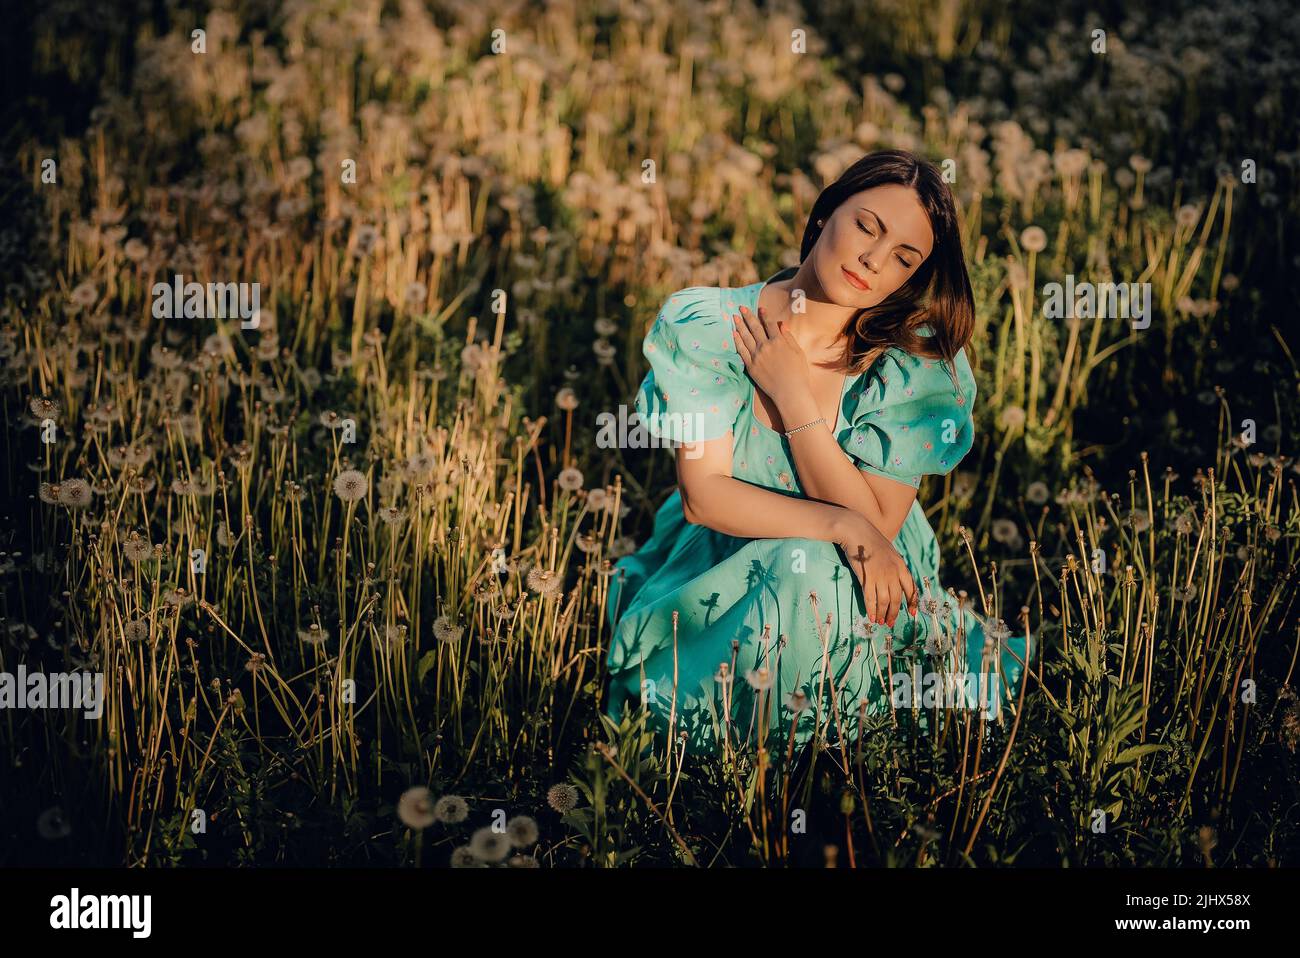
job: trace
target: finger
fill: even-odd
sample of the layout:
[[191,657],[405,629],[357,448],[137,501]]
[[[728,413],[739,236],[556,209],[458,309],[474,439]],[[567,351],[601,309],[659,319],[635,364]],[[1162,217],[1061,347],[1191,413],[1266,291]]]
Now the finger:
[[733,329],[733,336],[737,350],[746,366],[750,364],[751,358],[751,354],[748,348],[745,344],[737,330]]
[[745,343],[752,356],[757,350],[757,344],[751,332],[742,317],[733,316],[733,324],[735,329]]
[[905,566],[900,571],[900,582],[903,588],[903,592],[907,600],[909,613],[914,616],[916,615],[918,606],[919,598],[914,580]]
[[864,606],[868,621],[874,623],[876,619],[876,604],[873,586],[866,575],[866,562],[864,554],[860,547],[859,553],[854,562],[855,573],[858,577],[863,596]]
[[783,338],[783,330],[779,326],[776,320],[769,318],[769,312],[760,306],[758,312],[759,321],[767,332],[769,338]]
[[[862,563],[856,562],[852,562],[853,572],[856,579],[863,594],[865,605],[869,605],[870,601],[868,594],[868,586],[864,569]],[[870,611],[868,607],[867,616],[870,621]]]
[[881,625],[886,624],[887,614],[887,590],[881,582],[877,581],[872,585],[874,598],[873,604],[874,610],[874,621]]
[[756,342],[762,342],[770,338],[768,331],[757,316],[745,306],[741,306],[740,309],[743,319],[754,338]]
[[898,583],[895,581],[888,582],[886,594],[887,595],[886,618],[887,625],[892,629],[894,627],[897,617],[901,599],[901,592]]

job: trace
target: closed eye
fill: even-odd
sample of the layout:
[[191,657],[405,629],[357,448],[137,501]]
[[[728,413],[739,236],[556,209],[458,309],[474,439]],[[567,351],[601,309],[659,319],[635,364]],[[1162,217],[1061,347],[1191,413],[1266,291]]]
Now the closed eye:
[[[857,219],[856,222],[861,231],[870,236],[876,235],[864,225],[860,219]],[[900,254],[895,257],[905,269],[911,269],[910,263]]]

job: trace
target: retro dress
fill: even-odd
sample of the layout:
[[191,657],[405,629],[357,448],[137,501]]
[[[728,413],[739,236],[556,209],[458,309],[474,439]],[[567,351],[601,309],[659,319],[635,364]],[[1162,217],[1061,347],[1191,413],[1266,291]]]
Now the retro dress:
[[[958,615],[957,600],[939,587],[937,542],[919,501],[914,502],[894,542],[918,588],[923,604],[914,618],[903,606],[892,630],[867,621],[861,589],[839,546],[809,538],[753,539],[728,535],[684,519],[679,489],[657,511],[649,541],[616,563],[607,608],[610,637],[606,715],[618,722],[625,709],[647,708],[658,735],[685,733],[688,753],[718,753],[729,701],[732,721],[726,731],[733,745],[756,743],[765,722],[769,750],[785,752],[793,719],[796,749],[807,743],[819,723],[825,739],[854,741],[863,700],[871,717],[900,704],[923,703],[927,673],[949,675],[929,685],[939,701],[993,715],[1016,697],[1029,642],[995,626],[986,650],[985,623],[968,606]],[[669,296],[642,346],[650,367],[634,403],[648,431],[661,439],[704,441],[734,432],[732,477],[788,496],[803,496],[788,440],[753,416],[754,386],[734,345],[731,318],[743,304],[756,314],[760,290],[781,275],[743,287],[688,287]],[[862,470],[918,487],[922,475],[949,473],[973,445],[974,380],[964,351],[955,357],[958,391],[942,362],[890,348],[870,371],[846,379],[833,432],[842,450]],[[802,690],[809,705],[794,713],[795,690]]]

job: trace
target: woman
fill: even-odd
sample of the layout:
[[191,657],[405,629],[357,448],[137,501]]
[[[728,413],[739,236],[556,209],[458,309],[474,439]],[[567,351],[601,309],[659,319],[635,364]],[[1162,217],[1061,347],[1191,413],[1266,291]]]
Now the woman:
[[707,754],[746,742],[782,752],[812,740],[852,742],[862,716],[932,704],[923,694],[938,687],[940,703],[997,716],[1017,691],[1029,643],[998,622],[986,622],[939,587],[937,542],[916,495],[921,475],[949,473],[972,447],[975,384],[964,349],[974,328],[974,306],[950,192],[933,165],[905,151],[882,151],[862,157],[819,196],[803,235],[800,265],[743,287],[689,287],[669,296],[643,344],[650,367],[636,398],[636,410],[652,434],[675,443],[678,488],[659,510],[649,542],[617,563],[607,609],[611,628],[609,717],[619,721],[626,707],[647,707],[657,731],[685,740],[688,753]]

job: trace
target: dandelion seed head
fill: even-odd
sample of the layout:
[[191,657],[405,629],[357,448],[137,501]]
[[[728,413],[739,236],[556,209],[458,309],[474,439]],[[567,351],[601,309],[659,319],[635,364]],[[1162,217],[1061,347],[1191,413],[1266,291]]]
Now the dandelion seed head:
[[450,859],[450,868],[487,868],[487,864],[478,858],[468,845],[462,845],[452,851]]
[[991,525],[991,535],[994,540],[1001,543],[1008,544],[1014,541],[1019,535],[1016,525],[1013,521],[1006,519],[994,519]]
[[37,821],[37,833],[43,840],[57,840],[68,836],[72,830],[71,824],[60,806],[55,806],[42,812]]
[[151,543],[138,532],[133,531],[123,544],[123,554],[133,563],[139,563],[149,558],[153,551]]
[[525,815],[517,815],[506,822],[506,834],[511,844],[517,848],[525,848],[537,842],[539,835],[537,823],[532,817]]
[[526,577],[527,587],[533,592],[544,595],[552,595],[559,591],[562,586],[562,579],[555,571],[536,568],[529,571]]
[[59,483],[58,503],[70,509],[80,509],[89,505],[92,497],[92,488],[84,479],[70,479]]
[[366,475],[354,469],[348,469],[339,473],[334,480],[334,492],[345,502],[354,502],[364,498],[368,490],[368,480]]
[[44,397],[32,397],[29,401],[29,408],[33,416],[40,420],[49,419],[57,419],[60,412],[60,405],[56,400]]
[[1017,405],[1008,405],[1002,411],[998,420],[1004,429],[1017,429],[1023,426],[1026,420],[1026,414],[1024,409]]
[[99,294],[93,282],[83,281],[72,290],[70,297],[72,304],[83,309],[93,306],[98,299]]
[[565,814],[576,807],[579,797],[579,793],[576,787],[568,783],[558,783],[549,788],[547,794],[547,803],[552,809],[561,814]]
[[468,803],[460,796],[450,794],[441,796],[433,806],[433,813],[436,821],[448,824],[456,824],[462,822],[468,817],[469,811]]
[[442,614],[433,622],[433,632],[436,639],[441,642],[448,643],[458,642],[464,631],[464,627],[453,623],[447,615]]
[[489,826],[485,826],[476,830],[471,836],[469,847],[474,856],[482,861],[493,863],[500,862],[510,854],[512,844],[506,834],[496,832]]
[[1047,239],[1045,231],[1040,227],[1031,225],[1022,231],[1020,237],[1020,244],[1027,252],[1040,252],[1046,247]]
[[400,796],[397,807],[398,819],[409,828],[421,830],[433,824],[435,820],[432,796],[428,788],[423,786],[415,786],[408,789]]

